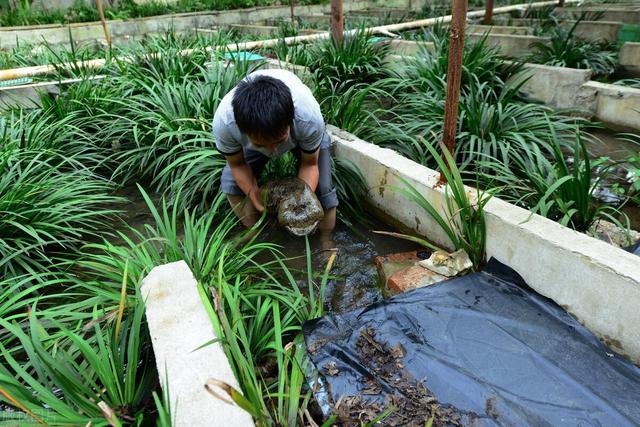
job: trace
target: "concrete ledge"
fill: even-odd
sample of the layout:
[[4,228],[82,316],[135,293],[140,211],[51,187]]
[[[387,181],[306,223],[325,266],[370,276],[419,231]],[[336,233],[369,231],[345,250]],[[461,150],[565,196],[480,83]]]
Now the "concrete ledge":
[[[600,241],[562,226],[554,222],[494,198],[486,206],[487,242],[487,257],[494,257],[515,269],[534,290],[561,305],[613,349],[628,357],[636,363],[640,363],[640,266],[637,257]],[[353,161],[361,170],[370,189],[366,199],[377,210],[437,244],[451,248],[447,237],[418,206],[384,186],[388,185],[402,187],[401,178],[407,180],[438,209],[442,210],[444,201],[444,188],[434,188],[438,178],[438,173],[403,157],[394,151],[370,144],[330,125],[329,132],[336,144],[336,156]]]
[[554,14],[559,17],[568,18],[578,18],[582,12],[602,12],[602,21],[615,21],[630,24],[638,24],[640,21],[640,7],[635,5],[633,6],[618,6],[614,4],[609,5],[586,7],[570,7],[556,8]]
[[[43,94],[51,94],[56,95],[60,93],[60,87],[63,86],[78,83],[85,79],[80,78],[57,81],[39,82],[25,85],[11,86],[0,88],[0,111],[8,108],[17,107],[32,108],[41,107],[40,98]],[[87,79],[93,81],[102,79],[106,76],[98,75]]]
[[640,75],[640,43],[625,42],[623,45],[619,53],[619,63],[623,70],[631,74]]
[[522,72],[511,79],[517,82],[527,78],[521,89],[524,96],[531,100],[543,103],[555,109],[580,109],[585,116],[590,117],[595,113],[595,91],[583,85],[590,81],[592,71],[526,63]]
[[228,404],[212,396],[205,390],[204,385],[209,378],[214,378],[225,382],[238,389],[239,387],[220,343],[211,344],[199,349],[203,345],[217,338],[210,320],[202,304],[197,288],[197,282],[185,261],[179,261],[154,268],[143,281],[141,287],[142,296],[146,301],[146,316],[155,355],[157,368],[162,384],[168,384],[170,390],[172,415],[176,418],[175,427],[244,426],[254,426],[252,418],[248,413],[236,406]]
[[584,86],[596,92],[596,101],[595,118],[603,122],[618,128],[640,130],[640,89],[590,81]]
[[[290,17],[290,6],[267,6],[250,8],[220,11],[211,11],[164,15],[126,20],[108,20],[108,26],[114,41],[136,39],[148,34],[158,34],[173,29],[178,33],[192,32],[198,29],[209,29],[214,27],[235,24],[249,24],[257,22],[263,22],[270,19]],[[0,28],[0,49],[10,49],[16,46],[16,39],[20,43],[41,43],[44,37],[49,44],[69,44],[69,30],[74,40],[78,44],[91,42],[104,39],[104,35],[100,22],[90,22],[67,25],[54,25]],[[330,12],[330,4],[296,6],[296,14],[300,15]],[[356,11],[366,9],[373,3],[369,0],[355,0],[344,3],[344,12]]]
[[486,33],[493,34],[521,35],[530,35],[533,33],[533,29],[528,27],[522,26],[513,26],[491,25],[470,25],[467,30],[468,33],[478,33],[482,34]]
[[[497,46],[503,55],[514,57],[520,57],[528,55],[530,52],[530,44],[537,42],[544,42],[548,40],[548,38],[528,35],[519,35],[497,34],[491,33],[486,36],[487,44],[490,46]],[[468,39],[472,42],[476,42],[485,37],[485,34],[479,33],[468,33]]]
[[400,56],[404,56],[415,55],[419,53],[424,49],[426,49],[433,53],[435,50],[435,45],[431,42],[422,42],[403,40],[396,39],[392,39],[384,42],[389,44],[393,55]]
[[[622,22],[614,21],[582,21],[576,26],[575,34],[582,38],[593,41],[616,41],[618,38],[618,34],[623,24]],[[536,20],[528,19],[519,19],[500,17],[494,17],[494,24],[506,25],[506,24],[518,27],[530,27]],[[563,20],[559,25],[568,29],[576,22],[573,20]]]

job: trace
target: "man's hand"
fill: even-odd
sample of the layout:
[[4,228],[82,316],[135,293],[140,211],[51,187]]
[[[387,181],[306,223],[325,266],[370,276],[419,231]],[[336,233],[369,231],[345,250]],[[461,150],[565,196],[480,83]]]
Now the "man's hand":
[[242,151],[237,154],[229,156],[225,156],[237,184],[243,192],[245,194],[249,197],[250,201],[258,212],[263,212],[264,210],[260,189],[257,184],[256,179],[250,166],[245,160],[243,152]]
[[264,207],[262,203],[262,199],[261,192],[260,188],[256,186],[256,187],[251,189],[248,194],[248,196],[251,202],[255,208],[260,214],[264,211]]

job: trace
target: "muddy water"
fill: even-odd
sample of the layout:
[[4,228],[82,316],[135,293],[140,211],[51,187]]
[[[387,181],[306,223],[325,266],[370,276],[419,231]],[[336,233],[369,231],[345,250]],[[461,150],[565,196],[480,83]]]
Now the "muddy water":
[[[593,158],[608,157],[614,162],[624,162],[631,156],[636,155],[640,152],[640,137],[637,138],[639,143],[635,143],[627,140],[620,136],[617,132],[607,129],[590,130],[589,133],[597,139],[597,141],[588,141],[587,146],[590,153]],[[622,163],[614,175],[616,176],[616,181],[612,182],[604,182],[599,195],[602,202],[616,204],[622,201],[621,197],[611,192],[611,186],[617,182],[619,184],[625,187],[629,184],[628,180],[627,167]],[[622,208],[622,212],[626,214],[630,221],[631,228],[634,230],[640,230],[640,207],[631,204],[627,204]]]
[[[373,303],[383,298],[374,261],[376,256],[418,249],[417,245],[407,241],[373,233],[371,230],[390,230],[389,226],[376,221],[371,228],[358,225],[349,226],[338,221],[331,243],[316,234],[309,239],[312,256],[312,264],[316,273],[324,271],[328,256],[326,248],[336,248],[338,254],[331,273],[336,277],[328,282],[326,293],[327,309],[336,312],[342,312]],[[288,268],[306,271],[305,238],[293,237],[280,228],[271,227],[260,236],[262,240],[273,242],[282,246],[284,255],[291,258],[287,262]]]
[[[614,131],[606,129],[590,130],[588,133],[597,138],[600,142],[589,142],[588,147],[589,151],[594,158],[601,157],[609,157],[613,161],[625,161],[631,156],[638,153],[640,150],[640,143],[638,144],[628,141],[622,138]],[[640,137],[638,137],[638,141],[640,142]]]
[[[332,269],[332,276],[336,276],[328,283],[326,293],[328,309],[339,312],[370,304],[382,298],[381,290],[378,284],[378,276],[374,262],[375,256],[418,249],[417,245],[407,241],[373,233],[371,230],[392,230],[382,222],[374,222],[370,228],[360,225],[349,226],[339,220],[331,240],[321,239],[317,232],[309,240],[312,257],[313,272],[319,273],[324,271],[328,257],[327,248],[336,248],[338,255]],[[283,229],[275,225],[275,221],[271,221],[259,238],[260,241],[272,242],[281,246],[288,267],[299,271],[294,277],[302,279],[306,277],[306,247],[305,238],[292,236]],[[117,195],[129,200],[116,208],[124,210],[122,217],[127,225],[141,231],[145,224],[155,224],[154,219],[136,186],[129,186],[117,191]],[[130,238],[134,238],[133,233],[121,222],[113,228],[124,233]],[[158,208],[160,196],[150,191],[150,196]],[[112,237],[110,241],[116,244],[123,244],[122,238]]]

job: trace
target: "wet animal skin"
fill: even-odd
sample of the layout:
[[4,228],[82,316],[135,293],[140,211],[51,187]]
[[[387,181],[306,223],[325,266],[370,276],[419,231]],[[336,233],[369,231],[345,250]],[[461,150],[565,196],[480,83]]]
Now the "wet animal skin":
[[296,236],[304,236],[313,233],[317,228],[324,215],[323,209],[316,195],[306,183],[298,178],[292,177],[272,181],[263,186],[262,191],[267,200],[266,206],[268,210],[277,213],[278,222],[282,226],[290,233]]

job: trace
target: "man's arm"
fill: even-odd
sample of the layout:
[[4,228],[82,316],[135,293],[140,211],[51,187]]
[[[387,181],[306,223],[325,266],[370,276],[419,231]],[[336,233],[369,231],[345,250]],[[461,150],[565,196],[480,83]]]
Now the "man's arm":
[[300,168],[298,174],[298,178],[299,178],[307,183],[313,192],[315,192],[318,184],[319,176],[318,160],[319,156],[319,149],[318,149],[312,153],[301,152],[301,163]]
[[239,153],[231,155],[225,155],[226,159],[237,184],[243,192],[247,195],[258,212],[264,211],[264,207],[262,203],[260,192],[257,182],[250,165],[246,162],[242,150]]

